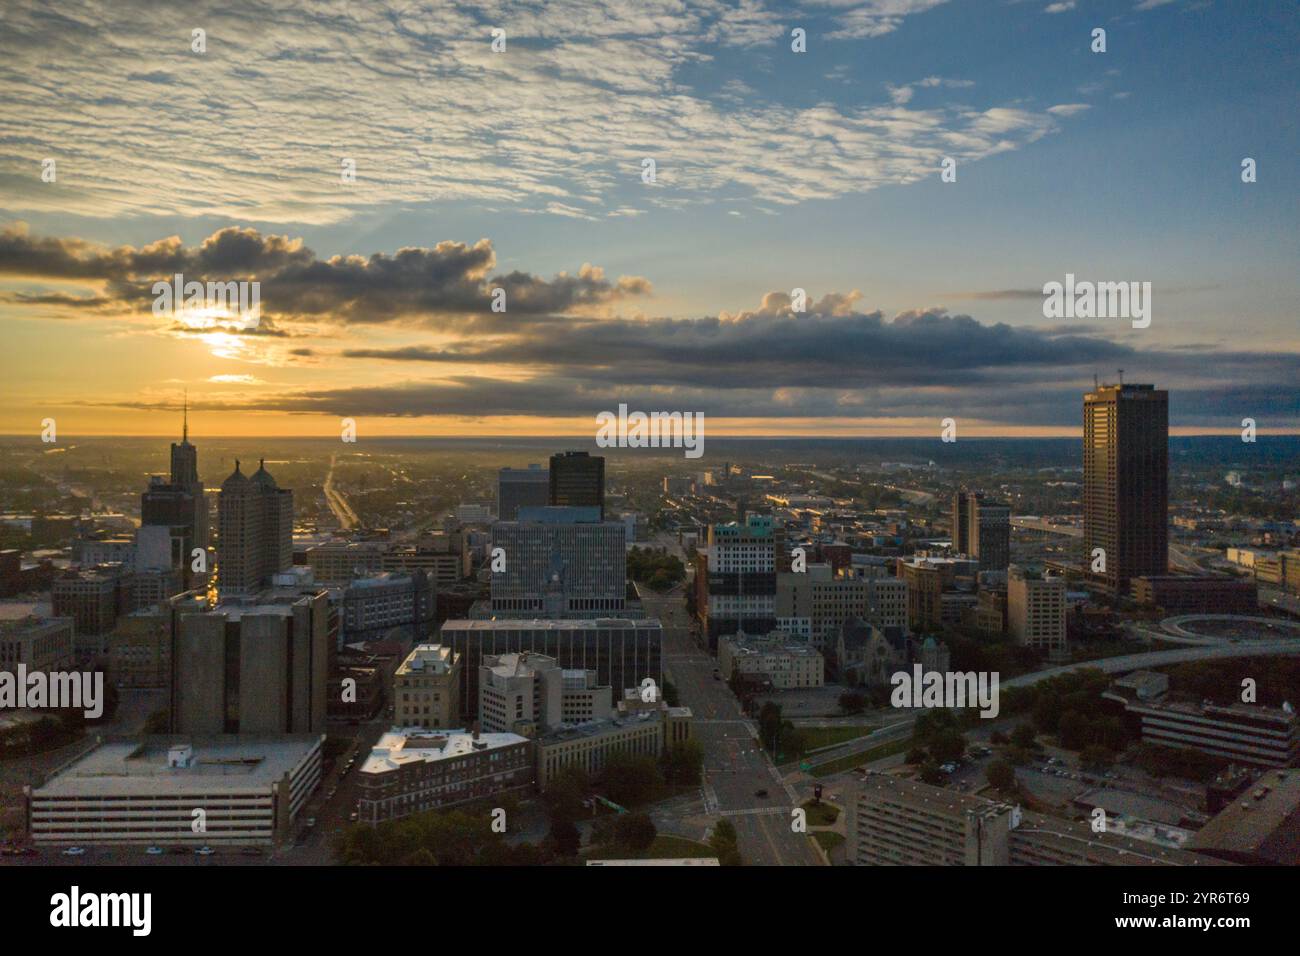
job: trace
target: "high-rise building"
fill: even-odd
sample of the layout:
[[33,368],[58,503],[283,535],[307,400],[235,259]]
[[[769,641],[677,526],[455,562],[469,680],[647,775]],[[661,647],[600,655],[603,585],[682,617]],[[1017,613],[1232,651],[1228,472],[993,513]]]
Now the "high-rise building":
[[1084,562],[1094,579],[1114,593],[1127,593],[1132,579],[1144,575],[1165,575],[1168,571],[1167,485],[1168,463],[1168,393],[1151,385],[1120,384],[1099,386],[1084,397]]
[[1005,503],[988,499],[981,493],[962,490],[955,494],[953,510],[953,551],[979,560],[979,570],[1006,570],[1010,559],[1010,506]]
[[345,642],[350,643],[381,639],[420,642],[432,635],[436,620],[436,592],[429,573],[419,569],[404,573],[385,572],[352,580],[343,593],[342,608],[342,628]]
[[526,652],[484,656],[480,667],[478,716],[481,728],[486,732],[513,732],[529,737],[567,725],[609,719],[613,712],[612,687],[599,684],[594,670],[561,668],[555,657]]
[[234,471],[223,483],[219,495],[218,586],[222,595],[254,593],[268,585],[273,574],[292,566],[293,495],[291,490],[279,488],[274,479],[265,468],[263,460],[251,478],[242,474],[238,460]]
[[1012,637],[1021,645],[1045,651],[1051,660],[1062,660],[1068,657],[1066,582],[1063,577],[1044,574],[1014,565],[1009,568],[1007,592],[1007,626]]
[[458,725],[461,709],[458,695],[460,684],[460,660],[449,648],[434,644],[421,644],[414,648],[397,669],[394,678],[394,716],[399,726],[450,729]]
[[331,645],[331,614],[327,590],[307,586],[270,589],[254,596],[223,600],[210,610],[193,591],[172,600],[170,720],[173,734],[266,734],[321,733],[325,731],[327,678]]
[[553,455],[550,460],[549,481],[549,504],[555,506],[597,507],[600,513],[600,520],[604,521],[605,483],[605,458],[581,451],[570,451]]
[[503,521],[517,520],[519,507],[540,507],[550,504],[550,473],[538,464],[531,464],[525,469],[501,468],[498,475],[497,518]]
[[191,553],[193,548],[206,548],[210,543],[209,514],[204,487],[198,476],[196,447],[188,441],[187,402],[183,420],[183,441],[171,445],[169,478],[165,482],[161,476],[153,476],[141,499],[141,524],[145,527],[164,527],[169,529],[173,548],[170,567],[184,569],[185,581],[190,581]]
[[627,604],[625,529],[621,522],[602,522],[597,507],[549,507],[520,509],[518,521],[493,524],[491,546],[504,550],[505,570],[493,573],[491,580],[491,613],[496,616],[560,618],[609,617],[625,612]]
[[[784,549],[771,516],[749,515],[744,522],[710,526],[708,547],[703,558],[705,566],[705,600],[700,606],[705,615],[710,648],[716,649],[718,637],[728,634],[764,635],[776,629],[776,583],[778,556]],[[784,562],[789,557],[781,553]]]

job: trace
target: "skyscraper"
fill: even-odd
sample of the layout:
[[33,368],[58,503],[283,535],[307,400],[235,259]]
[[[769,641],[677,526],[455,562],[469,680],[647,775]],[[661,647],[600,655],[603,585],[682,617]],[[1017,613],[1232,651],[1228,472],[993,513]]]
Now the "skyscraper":
[[581,451],[572,451],[554,454],[550,460],[549,483],[549,505],[556,506],[595,507],[600,508],[600,520],[604,521],[605,479],[605,458]]
[[1114,593],[1126,593],[1133,577],[1168,573],[1167,490],[1168,458],[1168,393],[1151,385],[1102,385],[1084,396],[1084,561],[1093,578]]
[[280,489],[265,467],[263,459],[258,470],[250,477],[243,475],[237,460],[234,472],[223,482],[219,496],[218,585],[222,595],[253,593],[268,585],[273,574],[292,565],[293,498],[290,489]]
[[198,479],[196,447],[188,441],[187,400],[183,416],[183,441],[171,445],[169,480],[165,481],[159,476],[151,477],[149,486],[141,497],[141,525],[152,527],[166,527],[171,529],[173,548],[171,565],[184,569],[186,582],[190,581],[191,551],[195,548],[206,548],[209,543],[209,515],[203,483]]
[[979,560],[979,570],[1005,570],[1009,564],[1010,507],[1006,503],[985,498],[984,494],[962,490],[954,495],[953,518],[953,550]]
[[550,491],[549,472],[536,464],[530,464],[527,469],[505,468],[500,469],[498,480],[497,513],[499,520],[506,521],[517,520],[519,507],[539,507],[548,505]]

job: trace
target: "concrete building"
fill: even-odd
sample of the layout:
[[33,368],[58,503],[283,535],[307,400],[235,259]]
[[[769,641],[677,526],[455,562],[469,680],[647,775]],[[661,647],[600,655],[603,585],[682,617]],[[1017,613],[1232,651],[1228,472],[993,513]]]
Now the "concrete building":
[[463,535],[457,535],[423,539],[413,547],[393,548],[383,553],[380,563],[381,570],[387,572],[407,572],[421,569],[430,575],[436,588],[452,588],[470,575],[472,569],[471,552],[465,545]]
[[1025,811],[1016,806],[875,771],[868,771],[848,800],[846,855],[852,865],[957,866],[1053,865],[1198,866],[1212,863],[1196,854],[1150,843],[1114,833],[1093,833],[1087,823],[1076,823]]
[[804,573],[778,572],[775,605],[778,629],[801,637],[806,632],[813,647],[822,648],[834,642],[844,621],[859,618],[879,627],[894,626],[906,628],[908,624],[907,584],[904,580],[883,573],[857,576],[834,576],[830,564],[810,564]]
[[280,488],[265,467],[263,460],[251,478],[242,474],[238,460],[233,473],[223,482],[218,501],[218,587],[223,596],[255,593],[268,585],[275,574],[292,566],[293,493],[289,490]]
[[1152,699],[1125,701],[1126,712],[1140,719],[1142,740],[1157,745],[1195,750],[1243,764],[1268,767],[1295,766],[1300,759],[1300,724],[1294,711],[1240,703],[1221,705],[1207,701],[1196,703]]
[[461,707],[459,698],[461,661],[450,648],[435,644],[421,644],[414,648],[398,667],[393,680],[394,716],[399,725],[408,727],[435,728],[450,728],[458,725]]
[[497,617],[591,618],[616,616],[627,608],[625,527],[619,522],[604,522],[596,507],[520,508],[518,521],[494,523],[491,533],[491,547],[503,549],[506,561],[505,570],[491,574],[491,613]]
[[638,686],[647,676],[662,685],[662,626],[658,620],[597,619],[593,620],[464,620],[446,621],[440,633],[441,644],[451,648],[462,660],[460,699],[464,718],[471,720],[477,715],[480,670],[487,656],[526,652],[554,658],[562,669],[594,672],[596,687]]
[[549,505],[550,482],[549,471],[538,464],[531,464],[526,468],[501,468],[498,474],[497,515],[500,521],[512,521],[517,519],[520,507],[541,507]]
[[1102,549],[1106,570],[1093,574],[1095,580],[1114,594],[1127,594],[1133,577],[1168,574],[1168,393],[1148,385],[1102,385],[1084,396],[1084,555],[1087,568],[1092,569],[1095,549]]
[[[961,607],[976,605],[978,600],[973,588],[974,577],[978,572],[978,564],[973,559],[919,555],[899,563],[899,576],[905,583],[908,602],[908,621],[911,628],[924,631],[940,629],[945,623],[960,623]],[[971,581],[970,590],[954,595],[959,579]]]
[[165,564],[160,565],[156,556],[147,557],[145,567],[164,567],[181,571],[183,585],[194,586],[191,556],[195,548],[207,549],[210,544],[210,514],[203,483],[197,475],[197,448],[188,441],[187,406],[183,418],[182,442],[170,445],[170,472],[167,480],[155,475],[141,497],[141,526],[136,538],[139,549],[150,551],[163,541],[168,551]]
[[625,690],[615,717],[563,728],[538,737],[536,741],[537,786],[544,790],[557,774],[569,768],[577,768],[591,775],[599,773],[614,753],[658,758],[669,748],[692,739],[692,714],[689,708],[668,706],[662,701],[643,701],[637,688]]
[[383,558],[388,549],[387,544],[379,541],[350,541],[346,542],[330,542],[308,548],[305,555],[307,565],[312,571],[314,580],[328,586],[347,586],[354,578],[371,576],[380,572]]
[[778,534],[771,516],[749,515],[743,523],[718,524],[709,526],[708,547],[700,551],[704,574],[697,573],[697,581],[702,587],[702,599],[697,605],[703,614],[711,650],[716,648],[718,637],[734,633],[765,634],[776,629],[776,578],[779,559],[783,563],[789,559],[783,554],[783,535]]
[[172,602],[171,690],[170,711],[172,732],[183,734],[214,734],[321,733],[325,728],[328,669],[333,639],[327,591],[285,587],[240,598],[230,598],[209,609],[192,591]]
[[498,655],[485,655],[480,670],[478,715],[482,730],[490,732],[513,732],[532,737],[564,725],[611,718],[613,711],[612,687],[598,684],[594,670],[562,669],[557,660],[546,655],[523,652]]
[[78,655],[84,659],[92,659],[106,651],[106,635],[114,627],[119,616],[131,612],[133,575],[128,566],[113,564],[84,569],[70,569],[58,575],[52,583],[51,596],[53,616],[71,618],[74,622]]
[[1052,660],[1063,660],[1068,657],[1066,580],[1062,577],[1046,574],[1014,565],[1008,570],[1007,611],[1008,630],[1017,643],[1043,651]]
[[1161,608],[1169,615],[1200,613],[1235,614],[1256,614],[1259,608],[1258,591],[1255,582],[1222,575],[1143,575],[1132,580],[1132,597],[1138,604]]
[[76,662],[75,625],[71,618],[57,618],[43,619],[29,616],[15,620],[0,620],[0,671],[18,673],[21,664],[28,673],[38,672],[47,673],[70,670]]
[[359,769],[360,798],[358,811],[360,822],[372,824],[503,794],[529,792],[534,782],[532,742],[517,734],[455,731],[431,731],[420,728],[397,728],[383,735]]
[[108,677],[117,687],[146,688],[168,688],[171,671],[171,615],[165,603],[161,605],[137,611],[118,619],[117,625],[108,636]]
[[1213,819],[1196,833],[1187,844],[1188,849],[1214,858],[1245,865],[1282,866],[1300,866],[1300,770],[1274,770],[1261,775],[1257,781],[1237,798],[1227,803]]
[[419,642],[432,637],[436,622],[436,592],[431,575],[427,571],[415,569],[404,573],[386,572],[353,579],[342,593],[342,632],[344,641],[350,643],[382,639],[394,639],[406,642]]
[[777,631],[765,637],[729,636],[720,638],[718,644],[718,660],[720,673],[727,679],[737,676],[765,680],[775,689],[810,688],[821,687],[824,683],[824,659],[819,650],[806,644],[791,641],[788,635]]
[[320,781],[323,735],[272,736],[155,736],[104,740],[54,773],[42,786],[27,789],[28,831],[37,845],[268,845],[286,840],[300,811]]

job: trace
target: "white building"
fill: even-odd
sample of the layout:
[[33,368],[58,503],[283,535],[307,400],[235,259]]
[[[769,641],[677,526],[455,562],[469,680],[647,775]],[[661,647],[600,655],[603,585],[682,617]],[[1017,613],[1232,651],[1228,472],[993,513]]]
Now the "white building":
[[806,644],[790,640],[789,635],[776,632],[764,638],[731,636],[720,638],[718,644],[719,671],[728,678],[736,675],[767,678],[775,689],[811,688],[824,686],[824,659],[820,651]]
[[1008,570],[1008,587],[1007,608],[1008,630],[1018,643],[1045,651],[1051,660],[1061,660],[1069,656],[1066,623],[1066,582],[1064,577],[1034,573],[1014,564]]

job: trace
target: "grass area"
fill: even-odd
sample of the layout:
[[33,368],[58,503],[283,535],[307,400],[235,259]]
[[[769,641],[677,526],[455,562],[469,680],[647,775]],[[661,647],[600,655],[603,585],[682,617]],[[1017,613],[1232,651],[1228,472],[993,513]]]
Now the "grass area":
[[844,835],[833,831],[825,830],[814,831],[811,835],[828,854],[834,849],[844,844],[846,839]]
[[591,850],[584,855],[589,859],[599,860],[618,859],[649,859],[702,858],[713,857],[717,855],[713,849],[706,844],[673,835],[659,834],[649,848],[642,853],[631,856],[624,849],[614,846],[602,846]]
[[800,806],[806,811],[808,823],[813,826],[829,826],[834,824],[838,817],[840,812],[838,808],[824,802],[819,803],[809,800]]
[[827,776],[843,772],[873,761],[906,752],[912,747],[911,739],[904,739],[865,751],[848,755],[815,767],[811,770],[811,774],[816,777]]

